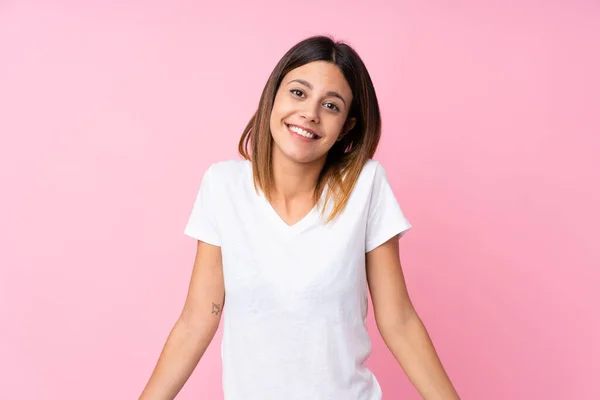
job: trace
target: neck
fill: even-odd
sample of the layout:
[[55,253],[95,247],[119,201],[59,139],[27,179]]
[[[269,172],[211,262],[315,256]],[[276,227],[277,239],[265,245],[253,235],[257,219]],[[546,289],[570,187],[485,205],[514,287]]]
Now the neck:
[[308,163],[298,163],[285,157],[277,151],[274,151],[272,155],[272,163],[275,187],[273,193],[274,196],[284,200],[293,200],[314,195],[314,191],[320,174],[326,159],[324,158]]

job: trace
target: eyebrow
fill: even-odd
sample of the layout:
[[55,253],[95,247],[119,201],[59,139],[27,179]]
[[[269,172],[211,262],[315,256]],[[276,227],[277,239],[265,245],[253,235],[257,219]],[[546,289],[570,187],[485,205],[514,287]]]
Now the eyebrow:
[[[312,83],[311,85],[308,81],[301,79],[295,79],[287,83],[290,84],[294,82],[297,82],[307,87],[312,90],[313,88]],[[346,107],[346,103],[344,99],[338,92],[333,91],[327,91],[326,95],[331,97],[335,97],[341,100],[344,104]]]

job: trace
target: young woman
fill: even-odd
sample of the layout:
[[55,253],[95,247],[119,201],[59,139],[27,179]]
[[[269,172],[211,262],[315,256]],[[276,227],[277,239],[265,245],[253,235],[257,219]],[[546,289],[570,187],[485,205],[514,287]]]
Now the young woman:
[[372,159],[380,138],[380,113],[372,81],[361,59],[350,46],[318,35],[304,40],[289,50],[275,67],[262,94],[258,109],[244,130],[238,147],[243,159],[212,164],[204,174],[185,232],[199,242],[186,304],[165,345],[155,369],[140,398],[144,400],[173,399],[189,377],[211,341],[224,311],[222,353],[224,398],[230,400],[381,400],[381,389],[375,376],[364,364],[372,349],[366,325],[368,289],[372,298],[377,326],[386,344],[422,397],[428,400],[459,399],[442,366],[427,333],[410,300],[401,269],[398,240],[411,226],[396,200],[382,166]]

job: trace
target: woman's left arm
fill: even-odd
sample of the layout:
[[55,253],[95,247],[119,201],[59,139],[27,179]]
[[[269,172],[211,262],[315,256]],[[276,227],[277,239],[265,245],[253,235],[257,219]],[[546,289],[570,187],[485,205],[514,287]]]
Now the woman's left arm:
[[378,329],[386,345],[419,393],[426,400],[456,400],[460,399],[441,363],[427,331],[410,300],[400,262],[398,237],[397,236],[366,254],[367,277],[373,305],[375,318]]

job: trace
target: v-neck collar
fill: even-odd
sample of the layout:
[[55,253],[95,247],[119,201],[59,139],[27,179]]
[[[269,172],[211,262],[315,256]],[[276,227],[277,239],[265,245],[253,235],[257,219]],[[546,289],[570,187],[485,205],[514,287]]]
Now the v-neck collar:
[[292,233],[299,231],[308,224],[313,221],[315,216],[318,216],[318,203],[310,209],[307,214],[303,216],[300,220],[291,225],[284,221],[284,220],[277,212],[261,190],[259,188],[259,193],[258,195],[260,203],[264,206],[265,213],[269,219],[273,222],[275,226],[284,231],[287,231]]
[[262,189],[255,190],[253,178],[252,163],[248,161],[249,169],[249,183],[258,203],[260,206],[262,211],[271,224],[279,231],[288,234],[296,233],[301,231],[312,223],[318,221],[321,217],[320,210],[327,188],[324,189],[319,202],[312,207],[308,213],[295,223],[291,225],[284,221],[282,217],[278,214],[272,205],[268,200]]

